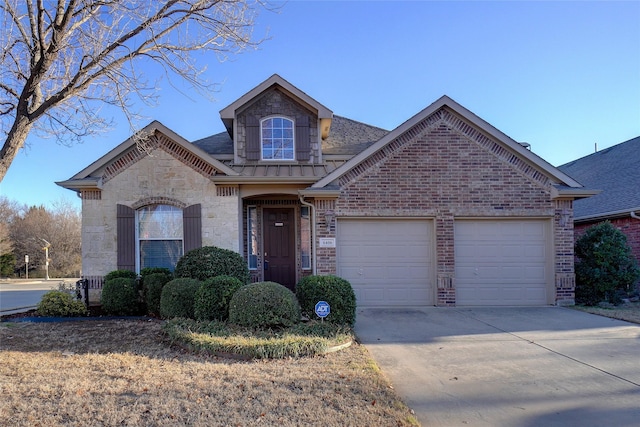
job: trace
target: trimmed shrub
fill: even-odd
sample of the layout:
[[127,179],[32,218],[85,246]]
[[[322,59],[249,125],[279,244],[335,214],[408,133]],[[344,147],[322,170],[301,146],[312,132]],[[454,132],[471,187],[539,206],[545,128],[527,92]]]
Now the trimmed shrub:
[[135,278],[117,277],[106,281],[103,286],[101,298],[102,309],[106,314],[119,315],[133,315],[139,313],[139,293],[137,289],[137,282]]
[[237,278],[230,276],[218,276],[204,281],[196,293],[194,308],[194,314],[196,319],[201,320],[227,320],[229,315],[229,306],[232,298],[236,291],[242,287],[243,283]]
[[207,246],[188,251],[178,262],[175,271],[175,278],[184,277],[196,279],[201,281],[218,276],[225,275],[238,278],[244,284],[249,283],[250,277],[247,263],[241,255],[233,251],[211,246]]
[[66,291],[52,290],[43,295],[43,296],[37,307],[37,313],[42,316],[61,317],[70,317],[85,316],[87,313],[87,309],[83,303],[75,299]]
[[162,273],[170,277],[172,276],[172,273],[170,269],[163,267],[147,267],[140,270],[140,277],[144,280],[145,277],[151,275],[151,274]]
[[326,301],[330,306],[330,313],[325,319],[325,321],[343,325],[353,326],[356,318],[356,296],[350,283],[346,280],[333,275],[325,276],[307,276],[300,280],[296,286],[296,295],[301,307],[302,314],[312,319],[317,318],[315,311],[315,306],[318,301]]
[[201,284],[199,280],[188,278],[178,278],[172,280],[165,284],[161,292],[160,307],[160,314],[162,318],[176,318],[178,317],[194,319],[194,309],[195,295]]
[[286,287],[274,282],[258,282],[241,287],[232,297],[229,310],[229,321],[239,325],[261,328],[280,327],[288,327],[300,322],[300,307],[294,293]]
[[165,285],[171,280],[171,276],[163,272],[159,272],[146,275],[143,280],[144,293],[147,311],[149,314],[156,315],[160,315],[160,305],[162,290]]
[[631,292],[632,285],[640,276],[640,272],[624,234],[609,222],[606,221],[589,228],[577,241],[575,247],[575,254],[578,259],[575,264],[576,282],[576,302],[580,304],[595,305],[604,301],[615,304],[621,303],[621,296],[625,296]]
[[137,279],[137,275],[134,271],[126,270],[117,270],[109,272],[106,276],[105,274],[104,281],[105,283],[110,280],[112,279],[119,278],[124,278]]

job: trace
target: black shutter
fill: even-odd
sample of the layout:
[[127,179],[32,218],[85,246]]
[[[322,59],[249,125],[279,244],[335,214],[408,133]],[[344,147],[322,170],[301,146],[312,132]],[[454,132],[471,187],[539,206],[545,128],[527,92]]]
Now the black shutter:
[[135,211],[131,208],[127,206],[118,204],[117,207],[117,269],[135,271]]
[[298,161],[306,161],[310,159],[310,137],[309,120],[308,116],[304,116],[296,119],[296,134],[295,138],[296,140],[296,157]]
[[183,232],[184,252],[186,253],[194,249],[202,247],[202,233],[201,210],[201,204],[195,204],[185,208],[183,211]]
[[246,160],[260,160],[261,156],[260,129],[260,124],[257,118],[253,116],[246,116]]

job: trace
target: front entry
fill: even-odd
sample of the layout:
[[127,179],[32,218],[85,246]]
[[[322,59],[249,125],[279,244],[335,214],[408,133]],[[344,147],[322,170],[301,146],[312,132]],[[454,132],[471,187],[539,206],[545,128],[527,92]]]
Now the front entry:
[[264,208],[263,213],[264,235],[264,280],[278,283],[287,287],[293,291],[296,283],[295,218],[295,211],[291,208]]

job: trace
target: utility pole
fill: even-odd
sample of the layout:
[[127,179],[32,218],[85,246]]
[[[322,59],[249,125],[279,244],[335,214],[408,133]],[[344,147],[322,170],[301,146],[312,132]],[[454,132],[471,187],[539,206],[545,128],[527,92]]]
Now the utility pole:
[[47,240],[41,238],[39,239],[45,242],[45,247],[44,245],[43,249],[45,252],[45,280],[49,280],[49,257],[48,252],[51,245]]

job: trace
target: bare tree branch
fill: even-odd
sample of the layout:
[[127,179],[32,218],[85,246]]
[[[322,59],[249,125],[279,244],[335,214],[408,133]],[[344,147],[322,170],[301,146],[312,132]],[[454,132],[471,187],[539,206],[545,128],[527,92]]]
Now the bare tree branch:
[[203,78],[204,67],[198,65],[194,57],[210,51],[222,62],[228,56],[259,45],[263,39],[255,39],[252,33],[257,13],[270,6],[262,0],[167,0],[158,2],[141,0],[0,0],[0,24],[4,29],[0,35],[0,131],[5,140],[0,153],[0,182],[13,159],[32,131],[52,136],[64,143],[104,130],[110,121],[95,114],[96,104],[101,103],[119,108],[130,123],[132,134],[136,134],[138,117],[131,109],[135,98],[151,104],[156,99],[157,89],[145,79],[145,71],[154,64],[166,74],[189,82],[193,88],[206,95],[214,85]]

